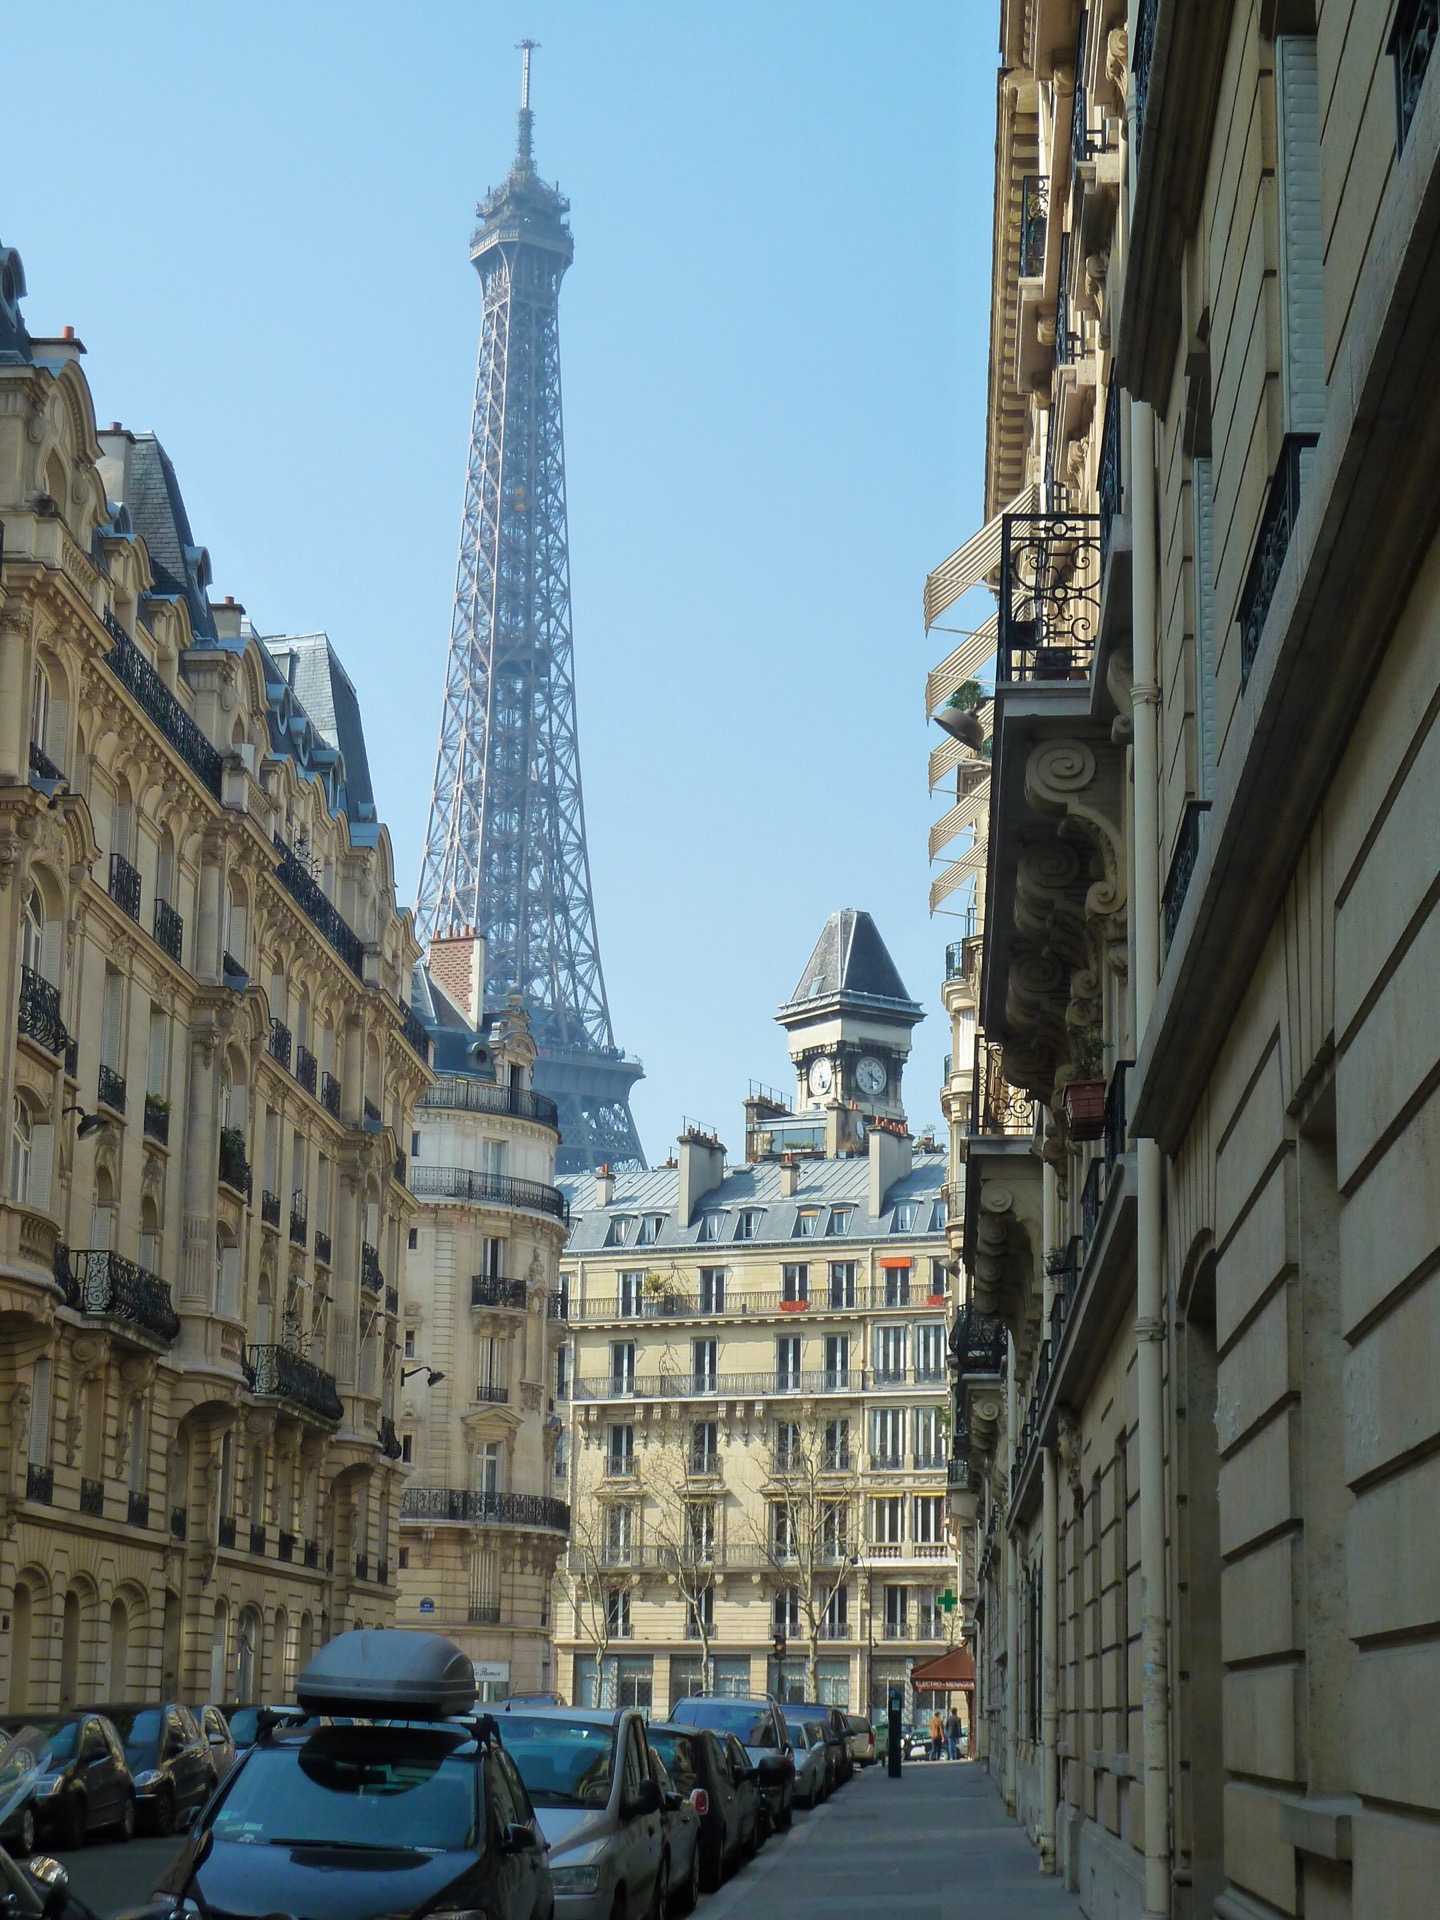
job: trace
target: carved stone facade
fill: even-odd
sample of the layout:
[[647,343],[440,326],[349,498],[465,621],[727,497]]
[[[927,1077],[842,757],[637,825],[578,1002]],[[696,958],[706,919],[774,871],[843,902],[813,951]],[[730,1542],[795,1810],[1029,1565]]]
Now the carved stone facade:
[[0,321],[0,508],[5,532],[0,611],[0,1075],[8,1141],[0,1189],[0,1398],[5,1468],[0,1493],[0,1696],[12,1712],[115,1698],[285,1698],[298,1664],[334,1630],[390,1620],[398,1475],[388,1447],[406,1224],[415,1207],[402,1178],[412,1107],[431,1075],[402,1004],[417,948],[396,900],[388,837],[376,821],[350,685],[322,636],[261,643],[236,604],[210,602],[208,557],[193,539],[172,467],[154,436],[97,430],[77,341],[30,339],[18,309],[19,261],[8,253]]

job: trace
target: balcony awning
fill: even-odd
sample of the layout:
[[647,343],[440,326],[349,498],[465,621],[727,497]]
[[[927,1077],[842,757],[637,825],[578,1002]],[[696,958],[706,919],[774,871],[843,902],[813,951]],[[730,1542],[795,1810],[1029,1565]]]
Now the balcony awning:
[[1005,513],[1034,513],[1038,508],[1039,488],[1033,482],[1005,508],[927,577],[924,596],[925,623],[927,630],[955,601],[997,569],[1000,563],[1002,523]]
[[937,711],[965,681],[973,677],[980,666],[996,654],[998,646],[998,611],[971,633],[965,636],[957,647],[926,677],[926,715]]
[[882,1256],[879,1261],[881,1269],[909,1269],[913,1263],[912,1256]]
[[975,1682],[975,1670],[973,1656],[965,1646],[957,1645],[938,1657],[913,1663],[910,1672],[912,1687],[928,1690],[973,1689]]
[[953,863],[931,884],[929,907],[932,914],[937,910],[941,902],[971,877],[984,872],[988,858],[988,838],[982,838],[968,851]]
[[990,794],[990,779],[987,775],[930,830],[929,855],[932,861],[950,844],[961,831],[987,825]]

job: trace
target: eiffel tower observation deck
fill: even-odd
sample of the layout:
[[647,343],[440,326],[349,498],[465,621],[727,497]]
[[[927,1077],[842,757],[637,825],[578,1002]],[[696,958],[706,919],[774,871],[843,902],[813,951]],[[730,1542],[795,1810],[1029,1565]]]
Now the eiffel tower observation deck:
[[524,42],[518,151],[504,183],[481,201],[470,253],[483,289],[483,315],[442,722],[417,908],[421,940],[472,927],[486,938],[486,1008],[522,996],[540,1052],[534,1083],[558,1103],[563,1134],[559,1172],[645,1165],[629,1102],[643,1066],[615,1045],[596,933],[577,744],[558,325],[559,284],[574,254],[566,199],[535,172],[529,99],[531,42]]

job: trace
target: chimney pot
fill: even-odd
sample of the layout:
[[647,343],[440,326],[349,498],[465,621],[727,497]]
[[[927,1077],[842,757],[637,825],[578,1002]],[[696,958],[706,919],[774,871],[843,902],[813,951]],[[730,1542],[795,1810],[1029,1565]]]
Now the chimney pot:
[[73,341],[75,337],[75,330],[73,325],[67,325],[62,328],[62,339],[66,341]]
[[116,433],[123,431],[122,424],[118,421],[112,421],[109,424],[108,432]]

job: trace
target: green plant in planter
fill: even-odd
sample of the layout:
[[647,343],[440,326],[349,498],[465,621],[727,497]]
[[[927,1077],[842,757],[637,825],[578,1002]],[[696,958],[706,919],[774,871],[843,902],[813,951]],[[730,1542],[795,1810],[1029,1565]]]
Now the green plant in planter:
[[151,1112],[166,1115],[170,1114],[172,1108],[170,1099],[148,1092],[145,1097],[145,1105]]
[[1104,1048],[1101,1028],[1097,1025],[1075,1031],[1071,1037],[1070,1058],[1073,1078],[1083,1080],[1100,1079],[1104,1077]]
[[965,711],[972,711],[983,704],[989,697],[977,680],[968,679],[957,688],[946,703],[947,708]]

